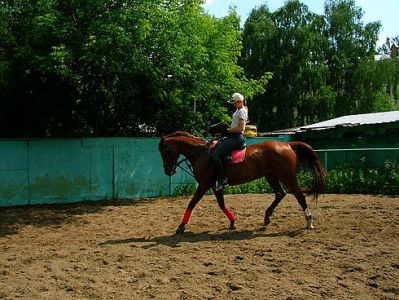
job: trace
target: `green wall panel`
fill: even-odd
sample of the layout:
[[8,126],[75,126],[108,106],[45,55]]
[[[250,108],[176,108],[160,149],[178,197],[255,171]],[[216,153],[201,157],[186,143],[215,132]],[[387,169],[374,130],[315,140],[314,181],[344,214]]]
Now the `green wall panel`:
[[155,197],[161,195],[167,195],[169,192],[169,177],[164,174],[161,158],[158,149],[158,139],[137,139],[135,143],[131,144],[132,140],[126,140],[121,144],[119,140],[116,148],[115,146],[114,159],[115,183],[115,198],[128,198]]
[[27,149],[28,141],[0,141],[0,171],[15,171],[26,170],[28,158],[28,153]]
[[55,203],[67,201],[80,201],[84,199],[90,199],[91,195],[90,153],[88,149],[82,148],[81,139],[75,140],[50,140],[34,141],[29,144],[29,171],[31,204],[50,203]]
[[27,166],[28,162],[28,147],[27,149],[28,142],[24,141],[0,141],[0,206],[24,205],[29,203],[29,197],[28,170]]
[[113,199],[114,192],[113,175],[114,177],[113,160],[114,149],[112,145],[112,139],[89,139],[87,148],[85,139],[37,139],[33,140],[14,141],[0,140],[0,206],[52,203],[76,202],[86,200]]
[[114,173],[113,168],[113,148],[111,147],[106,148],[101,147],[97,148],[90,149],[90,179],[91,183],[90,187],[91,189],[90,193],[91,197],[86,200],[113,199],[114,190],[113,177]]
[[14,171],[0,171],[0,206],[26,205],[29,204],[28,176],[26,170],[20,171]]

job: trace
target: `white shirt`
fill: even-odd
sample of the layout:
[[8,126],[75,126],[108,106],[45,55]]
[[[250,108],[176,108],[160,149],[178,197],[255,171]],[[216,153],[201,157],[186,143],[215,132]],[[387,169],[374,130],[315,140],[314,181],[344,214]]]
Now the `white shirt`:
[[234,128],[238,126],[239,120],[239,119],[243,119],[245,122],[246,123],[248,119],[248,111],[246,107],[242,107],[242,108],[236,110],[233,115],[232,118],[231,127]]

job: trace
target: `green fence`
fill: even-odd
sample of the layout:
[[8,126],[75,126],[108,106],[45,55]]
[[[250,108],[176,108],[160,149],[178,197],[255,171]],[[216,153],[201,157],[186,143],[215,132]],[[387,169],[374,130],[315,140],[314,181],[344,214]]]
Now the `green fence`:
[[[171,178],[164,174],[162,162],[158,149],[159,138],[89,138],[85,139],[0,140],[0,206],[7,206],[52,203],[62,203],[119,198],[132,198],[155,197],[171,194],[178,187],[185,184],[194,182],[192,177],[180,170]],[[370,149],[359,151],[348,149],[344,151],[338,149],[318,150],[318,154],[328,170],[335,165],[341,165],[349,162],[357,164],[367,154],[368,160],[374,164],[383,163],[385,159],[394,159],[399,160],[399,149]],[[248,138],[248,145],[272,139],[270,138]]]
[[154,138],[88,138],[90,139],[40,140],[16,140],[0,141],[0,206],[7,206],[33,204],[77,202],[87,200],[97,200],[117,198],[130,198],[155,197],[169,192],[169,178],[164,175],[160,156],[157,147],[159,140]]
[[[84,139],[0,140],[0,206],[7,206],[52,203],[62,203],[121,198],[132,198],[155,197],[172,194],[176,187],[184,183],[193,182],[192,178],[180,170],[171,178],[164,174],[162,162],[158,149],[159,138],[88,138]],[[265,138],[252,138],[247,140],[249,144],[265,140]]]
[[386,162],[399,162],[399,148],[358,148],[356,149],[350,148],[346,149],[320,149],[316,150],[317,153],[326,171],[340,167],[355,167],[365,166],[379,168],[383,167]]

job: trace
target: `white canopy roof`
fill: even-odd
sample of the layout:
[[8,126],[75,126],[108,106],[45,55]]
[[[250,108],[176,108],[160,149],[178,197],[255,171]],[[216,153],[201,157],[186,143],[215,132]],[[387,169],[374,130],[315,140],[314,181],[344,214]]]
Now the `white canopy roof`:
[[389,112],[373,113],[352,115],[348,115],[325,121],[305,126],[297,128],[301,131],[304,130],[320,130],[340,126],[347,127],[372,124],[399,122],[399,111],[391,111]]
[[266,135],[287,134],[292,134],[300,132],[310,131],[315,130],[324,130],[337,127],[350,127],[363,125],[399,122],[399,111],[390,111],[388,112],[372,113],[364,114],[360,114],[350,115],[344,116],[321,122],[305,126],[293,128],[284,129],[266,133]]

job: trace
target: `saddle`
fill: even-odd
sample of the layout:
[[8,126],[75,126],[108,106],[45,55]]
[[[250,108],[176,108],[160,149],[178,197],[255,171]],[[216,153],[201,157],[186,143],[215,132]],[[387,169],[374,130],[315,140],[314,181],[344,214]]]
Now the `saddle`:
[[[234,150],[229,154],[221,158],[224,165],[229,165],[239,163],[243,161],[244,161],[246,152],[246,143],[244,142],[240,147]],[[210,151],[212,151],[222,142],[219,140],[213,140],[210,145]]]

